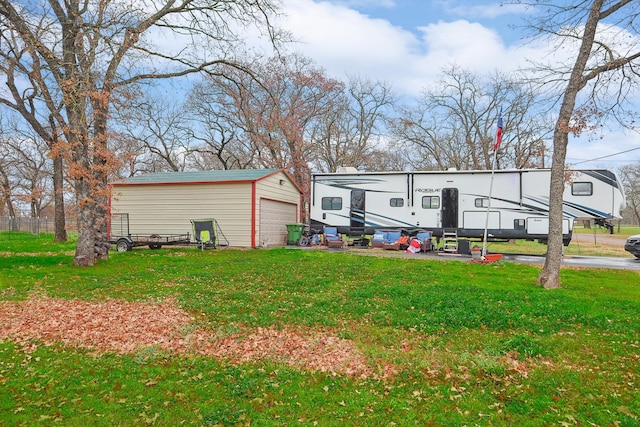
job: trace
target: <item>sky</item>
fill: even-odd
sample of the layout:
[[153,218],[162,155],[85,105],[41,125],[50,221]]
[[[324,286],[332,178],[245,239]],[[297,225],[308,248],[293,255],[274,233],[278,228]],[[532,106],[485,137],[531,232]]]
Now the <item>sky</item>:
[[[497,70],[505,72],[513,71],[525,65],[527,60],[549,57],[548,46],[536,46],[526,41],[521,21],[529,12],[521,7],[501,5],[499,0],[283,0],[284,15],[277,24],[291,32],[296,40],[295,50],[311,58],[331,76],[342,79],[349,75],[357,75],[390,83],[395,92],[405,98],[417,97],[421,90],[436,81],[443,68],[455,65],[478,74],[491,73]],[[640,162],[640,135],[612,125],[598,135],[570,139],[567,161],[581,168],[605,167],[614,169],[624,164]]]

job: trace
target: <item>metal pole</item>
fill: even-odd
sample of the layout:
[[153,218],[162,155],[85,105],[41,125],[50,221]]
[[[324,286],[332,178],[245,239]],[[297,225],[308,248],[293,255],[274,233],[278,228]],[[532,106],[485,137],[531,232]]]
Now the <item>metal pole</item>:
[[[486,215],[485,226],[483,236],[482,258],[484,258],[487,252],[487,241],[488,227],[490,208],[491,207],[492,191],[494,180],[495,165],[497,156],[497,150],[498,149],[494,150],[494,155],[491,175],[490,186],[489,190],[488,203]],[[496,139],[497,141],[497,134]]]

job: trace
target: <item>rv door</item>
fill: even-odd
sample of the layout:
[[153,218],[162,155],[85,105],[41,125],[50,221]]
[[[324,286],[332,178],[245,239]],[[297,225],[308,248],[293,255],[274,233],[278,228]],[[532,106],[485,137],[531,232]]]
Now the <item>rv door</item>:
[[361,228],[365,226],[365,190],[360,189],[356,189],[351,191],[350,218],[350,226],[353,230],[353,228]]
[[442,188],[442,203],[441,210],[442,228],[458,228],[458,188]]

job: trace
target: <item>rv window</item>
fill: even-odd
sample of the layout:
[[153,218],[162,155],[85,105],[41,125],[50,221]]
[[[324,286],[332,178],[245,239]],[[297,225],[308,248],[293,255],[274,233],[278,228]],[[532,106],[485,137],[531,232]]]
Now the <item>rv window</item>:
[[488,198],[476,198],[475,201],[475,207],[483,207],[485,208],[489,206],[489,202]]
[[436,209],[440,208],[440,197],[438,196],[423,196],[422,199],[422,207],[425,209]]
[[579,196],[591,196],[593,193],[593,187],[591,182],[576,182],[572,183],[572,195]]
[[342,198],[340,197],[323,197],[322,200],[322,209],[325,210],[341,210],[342,208]]
[[393,207],[400,207],[404,206],[404,199],[402,198],[391,198],[390,201],[390,206]]

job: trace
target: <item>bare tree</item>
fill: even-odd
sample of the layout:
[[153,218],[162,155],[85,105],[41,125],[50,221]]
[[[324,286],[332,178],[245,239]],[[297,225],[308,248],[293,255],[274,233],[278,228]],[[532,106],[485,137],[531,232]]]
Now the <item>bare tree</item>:
[[505,132],[497,158],[497,167],[538,167],[544,164],[545,147],[544,142],[548,127],[534,93],[529,87],[506,75],[498,74],[488,77],[479,76],[455,66],[444,70],[442,79],[433,87],[425,91],[416,104],[399,108],[399,112],[390,129],[394,139],[408,146],[414,155],[409,161],[414,169],[443,170],[452,167],[458,169],[492,169],[493,147],[497,117],[502,110]]
[[53,191],[50,179],[52,175],[52,163],[47,145],[32,129],[20,127],[20,122],[13,117],[2,116],[0,120],[2,133],[0,152],[0,186],[2,190],[2,201],[10,216],[16,216],[24,212],[29,211],[30,216],[34,218],[39,217],[42,210],[49,206],[53,199]]
[[182,105],[174,100],[162,95],[144,95],[138,99],[134,99],[127,109],[119,109],[118,114],[119,133],[117,137],[122,138],[135,147],[139,147],[144,155],[137,158],[144,158],[144,164],[139,164],[138,169],[144,172],[184,171],[188,163],[188,158],[192,150],[190,149],[191,132],[188,120]]
[[[53,105],[45,106],[38,102],[38,92],[34,87],[26,89],[19,87],[26,82],[34,83],[34,76],[15,59],[15,46],[8,45],[12,48],[5,52],[0,49],[0,72],[6,76],[6,84],[9,92],[6,96],[0,96],[0,106],[5,106],[17,112],[31,128],[46,144],[53,162],[53,169],[52,173],[54,197],[54,242],[60,242],[67,241],[64,194],[64,164],[60,137],[61,133],[52,113],[47,111],[49,107],[60,111],[60,105]],[[10,129],[16,130],[21,129],[12,116],[6,120]],[[22,57],[25,53],[21,53],[17,56]],[[38,65],[34,64],[34,68],[38,68]]]
[[399,107],[397,117],[392,122],[390,128],[390,135],[397,145],[404,147],[409,154],[406,160],[410,169],[419,170],[445,170],[449,168],[468,169],[467,164],[470,157],[469,148],[464,142],[465,138],[460,135],[457,128],[447,129],[432,114],[430,105],[422,98],[416,105]]
[[14,160],[14,169],[17,185],[14,191],[14,196],[23,204],[29,207],[30,217],[35,218],[40,217],[40,212],[53,201],[53,192],[50,181],[52,164],[47,154],[48,150],[45,143],[36,135],[31,132],[27,131],[16,135],[6,144],[12,152]]
[[[209,134],[198,137],[207,143],[211,154],[217,156],[219,161],[241,165],[250,163],[254,166],[288,168],[304,194],[308,194],[310,178],[310,163],[314,149],[308,137],[315,122],[333,109],[335,102],[343,92],[344,84],[325,75],[323,70],[316,67],[310,59],[296,54],[290,54],[282,57],[257,60],[245,66],[252,69],[252,77],[228,68],[222,76],[215,76],[207,80],[204,87],[199,87],[192,98],[202,122],[209,125]],[[207,97],[209,93],[216,105],[203,103]]]
[[16,180],[15,163],[16,161],[10,146],[8,138],[3,131],[0,140],[0,201],[0,213],[12,217],[16,217],[16,210],[14,196],[18,183]]
[[190,96],[189,111],[197,123],[193,137],[201,143],[194,150],[200,154],[197,167],[213,164],[226,169],[258,166],[291,168],[302,188],[307,188],[309,165],[318,170],[334,170],[339,166],[348,165],[370,169],[373,164],[380,166],[385,147],[376,148],[381,145],[383,125],[395,98],[387,84],[352,76],[346,85],[339,81],[329,78],[308,59],[295,54],[277,59],[257,60],[251,67],[255,79],[239,76],[212,77],[206,82],[195,87]]
[[119,167],[113,173],[113,179],[121,179],[131,177],[149,171],[148,165],[153,162],[150,153],[146,151],[144,145],[138,140],[133,139],[122,133],[114,132],[109,143],[109,148],[113,151],[114,157],[119,158]]
[[[19,107],[21,102],[39,104],[39,123],[47,122],[41,118],[51,116],[51,121],[62,133],[56,144],[65,144],[57,151],[66,155],[69,177],[73,181],[78,211],[78,239],[74,264],[81,266],[94,265],[96,259],[107,257],[109,247],[106,234],[107,182],[109,174],[119,165],[107,147],[109,114],[116,98],[129,96],[128,91],[132,84],[153,79],[173,77],[214,69],[218,65],[233,65],[235,61],[231,54],[240,42],[239,35],[254,27],[276,40],[277,36],[269,21],[276,10],[274,0],[236,0],[222,1],[200,0],[167,0],[155,2],[133,2],[121,0],[83,1],[78,0],[29,2],[0,0],[0,73],[9,85],[11,93],[3,97],[3,103],[21,113],[34,129],[38,124],[29,120],[32,112]],[[28,88],[19,91],[15,82],[17,75]],[[27,100],[21,94],[25,92],[30,94]]]
[[633,218],[633,223],[640,225],[640,163],[623,166],[619,168],[620,177],[624,188],[626,200],[626,209]]
[[[583,0],[571,5],[540,0],[517,2],[541,8],[540,13],[527,24],[539,35],[546,36],[556,50],[563,48],[576,54],[566,63],[538,64],[538,71],[546,85],[559,89],[559,109],[553,135],[553,153],[551,170],[549,239],[546,260],[538,278],[538,284],[547,288],[560,288],[560,270],[562,255],[562,228],[563,194],[565,186],[565,164],[569,134],[577,134],[588,128],[592,120],[603,117],[611,111],[622,113],[639,80],[638,68],[640,57],[640,43],[638,39],[638,15],[640,11],[640,2],[629,0]],[[629,122],[623,120],[622,124],[628,126]]]
[[[242,104],[237,97],[238,92],[233,81],[223,77],[211,77],[205,82],[195,85],[189,96],[186,106],[193,124],[190,138],[194,141],[191,167],[198,170],[211,169],[243,169],[258,166],[259,148],[253,144],[251,136],[252,122],[246,120],[245,115],[240,113]],[[229,91],[229,85],[234,89]]]
[[234,169],[246,169],[252,167],[257,155],[256,149],[248,140],[241,137],[243,133],[240,128],[229,126],[232,121],[227,121],[223,115],[212,115],[202,119],[200,124],[204,127],[199,131],[192,133],[191,137],[195,143],[191,155],[188,160],[190,168],[198,170],[219,169],[227,170]]
[[334,172],[339,166],[352,166],[360,169],[374,171],[382,167],[387,170],[389,157],[385,155],[386,150],[383,132],[390,116],[390,111],[397,99],[388,84],[357,76],[349,76],[345,91],[334,98],[332,108],[316,119],[311,129],[309,138],[316,153],[311,161],[317,171]]

